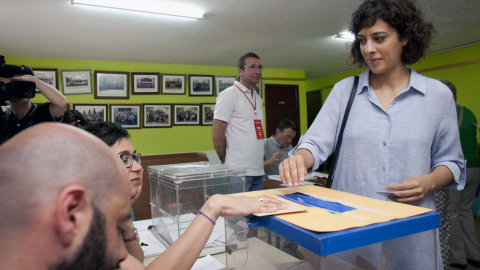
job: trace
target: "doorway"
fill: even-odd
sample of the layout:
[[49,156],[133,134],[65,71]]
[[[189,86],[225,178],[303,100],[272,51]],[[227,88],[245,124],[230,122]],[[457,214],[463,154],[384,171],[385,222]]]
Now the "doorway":
[[315,119],[322,106],[322,95],[321,90],[316,90],[314,91],[308,92],[306,93],[307,101],[307,116],[308,128],[309,128]]
[[[307,92],[307,113],[308,123],[308,127],[309,129],[319,112],[322,107],[322,90],[317,90],[313,91]],[[320,165],[317,171],[322,172],[327,172],[329,171],[329,167],[331,163],[331,157],[329,157],[324,163]]]
[[293,139],[292,144],[294,146],[296,145],[300,136],[299,102],[298,87],[297,85],[279,85],[265,84],[264,95],[266,131],[265,137],[267,138],[275,134],[277,124],[281,119],[288,118],[292,120],[297,125],[297,136]]

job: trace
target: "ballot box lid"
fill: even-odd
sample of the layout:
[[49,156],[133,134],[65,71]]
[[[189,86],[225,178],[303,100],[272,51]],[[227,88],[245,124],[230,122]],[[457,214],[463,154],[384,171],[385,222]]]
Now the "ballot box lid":
[[162,165],[148,166],[147,169],[150,180],[155,180],[177,182],[201,180],[212,178],[227,177],[231,176],[236,177],[244,177],[247,171],[246,167],[227,165],[202,161],[202,162],[179,163],[175,164]]

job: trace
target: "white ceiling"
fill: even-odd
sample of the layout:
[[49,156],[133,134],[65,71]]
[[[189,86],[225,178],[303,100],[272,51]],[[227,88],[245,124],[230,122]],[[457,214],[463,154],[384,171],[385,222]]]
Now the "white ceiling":
[[[198,65],[225,66],[234,67],[240,55],[250,51],[257,53],[262,59],[262,63],[266,68],[304,70],[308,80],[354,68],[346,64],[349,54],[344,41],[332,38],[334,34],[346,30],[351,14],[363,1],[357,0],[175,0],[201,7],[205,10],[204,19],[199,21],[167,18],[148,14],[129,13],[124,11],[92,8],[71,5],[70,0],[0,0],[0,54],[10,57],[47,58]],[[439,35],[431,51],[443,50],[480,41],[480,0],[418,0],[428,20],[432,21],[436,27]]]

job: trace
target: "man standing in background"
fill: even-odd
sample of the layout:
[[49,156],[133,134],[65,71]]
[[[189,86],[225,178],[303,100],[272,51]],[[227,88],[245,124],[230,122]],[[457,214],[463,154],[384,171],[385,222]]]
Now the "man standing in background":
[[290,144],[296,135],[296,125],[289,119],[281,119],[277,125],[276,134],[270,137],[264,141],[264,167],[266,175],[279,175],[279,165],[284,159],[288,157],[288,152],[294,147]]
[[260,81],[263,68],[260,61],[260,57],[254,53],[248,53],[239,58],[237,70],[240,77],[240,82],[236,81],[234,85],[221,92],[217,98],[214,114],[213,127],[212,135],[214,147],[221,162],[227,164],[247,167],[245,191],[261,190],[263,188],[264,176],[263,160],[264,150],[264,145],[262,99],[254,89],[256,84]]
[[[477,120],[472,111],[463,106],[456,104],[458,124],[461,144],[464,156],[467,161],[466,178],[466,183],[464,189],[460,191],[449,189],[450,195],[451,232],[449,241],[451,257],[450,258],[451,266],[460,269],[467,269],[467,264],[470,264],[477,268],[480,268],[480,251],[475,230],[475,222],[473,217],[472,208],[480,183],[480,155],[476,154],[477,146]],[[447,80],[439,80],[449,87],[452,92],[455,102],[457,101],[457,93],[455,85],[451,82]]]

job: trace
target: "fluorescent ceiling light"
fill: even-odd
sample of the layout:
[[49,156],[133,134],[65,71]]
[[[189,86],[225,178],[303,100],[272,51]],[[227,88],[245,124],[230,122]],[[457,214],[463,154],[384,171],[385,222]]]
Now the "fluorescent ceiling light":
[[355,40],[355,36],[350,32],[349,31],[345,31],[340,33],[339,33],[334,36],[335,38],[342,39],[349,41],[353,41]]
[[172,2],[164,2],[148,0],[71,0],[72,5],[84,5],[98,7],[117,9],[131,11],[158,14],[172,16],[195,19],[202,19],[204,14],[203,10],[195,7],[179,4]]

